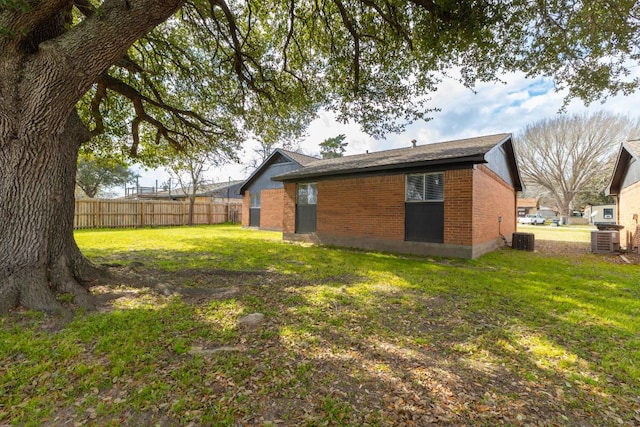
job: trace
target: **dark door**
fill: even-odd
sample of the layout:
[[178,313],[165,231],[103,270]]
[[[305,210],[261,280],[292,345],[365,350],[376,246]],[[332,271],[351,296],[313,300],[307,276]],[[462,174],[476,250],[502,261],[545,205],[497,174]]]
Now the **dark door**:
[[249,222],[249,226],[254,227],[260,227],[260,216],[261,196],[260,192],[250,193],[250,202],[251,200],[250,209]]
[[317,204],[317,183],[301,183],[297,185],[296,221],[296,233],[311,233],[316,232]]
[[427,202],[417,203],[413,202],[405,204],[405,241],[412,241],[438,243],[443,243],[444,231],[444,202]]
[[249,226],[254,227],[259,227],[260,225],[260,208],[250,208]]
[[296,212],[296,233],[311,233],[316,231],[316,205],[297,205]]

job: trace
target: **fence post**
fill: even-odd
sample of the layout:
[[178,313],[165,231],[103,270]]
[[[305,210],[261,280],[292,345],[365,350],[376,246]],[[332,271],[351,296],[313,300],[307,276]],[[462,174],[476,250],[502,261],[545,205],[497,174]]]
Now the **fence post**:
[[93,228],[97,228],[97,226],[98,218],[102,218],[101,208],[102,204],[99,200],[97,203],[93,203],[94,205],[92,211],[94,212],[92,224]]
[[182,203],[182,216],[181,225],[186,225],[188,221],[188,215],[189,205],[188,201]]

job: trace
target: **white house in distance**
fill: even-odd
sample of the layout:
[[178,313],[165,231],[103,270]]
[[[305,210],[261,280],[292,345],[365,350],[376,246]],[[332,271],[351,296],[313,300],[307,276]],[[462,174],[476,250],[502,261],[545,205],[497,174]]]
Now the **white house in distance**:
[[617,208],[615,204],[604,204],[602,205],[587,205],[584,210],[583,218],[589,218],[589,224],[615,224],[617,220]]

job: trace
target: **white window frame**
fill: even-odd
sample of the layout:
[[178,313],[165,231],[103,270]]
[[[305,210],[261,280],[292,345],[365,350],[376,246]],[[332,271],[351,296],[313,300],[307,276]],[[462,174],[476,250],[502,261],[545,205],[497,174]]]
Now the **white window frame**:
[[[434,202],[444,202],[444,172],[432,172],[428,173],[407,174],[405,177],[405,202],[409,203]],[[438,175],[441,181],[439,185],[440,189],[439,194],[440,192],[441,197],[437,198],[429,197],[433,195],[428,194],[428,189],[426,184],[427,176],[434,176]],[[415,195],[411,198],[409,196],[410,187],[409,182],[410,177],[419,177],[422,176],[422,193],[418,199]],[[415,188],[412,190],[416,190]]]
[[[306,205],[308,206],[313,205],[317,205],[317,195],[318,197],[317,182],[311,182],[309,183],[298,183],[296,190],[296,201],[298,205]],[[301,193],[301,188],[306,188],[304,200],[302,200]],[[309,196],[311,193],[314,197],[309,202]]]
[[[253,209],[259,209],[261,206],[261,194],[262,193],[259,192],[255,193],[250,193],[250,208]],[[257,199],[257,205],[255,202]]]

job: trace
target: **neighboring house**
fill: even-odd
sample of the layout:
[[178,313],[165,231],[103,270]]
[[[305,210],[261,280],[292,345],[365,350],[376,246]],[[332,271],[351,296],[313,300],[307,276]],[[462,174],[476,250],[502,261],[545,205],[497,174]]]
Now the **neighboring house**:
[[[209,184],[201,184],[197,190],[195,200],[200,201],[222,202],[233,201],[240,202],[242,199],[239,190],[243,182],[241,179],[236,181],[232,181]],[[185,189],[172,190],[171,199],[176,200],[183,200],[187,199],[192,190],[190,186]]]
[[[199,202],[215,202],[217,203],[231,201],[239,201],[242,199],[239,190],[244,181],[240,180],[198,185],[195,200]],[[150,189],[144,192],[140,191],[136,192],[134,186],[130,193],[140,199],[149,199],[172,200],[183,201],[187,199],[191,193],[192,187],[162,190],[152,187],[143,187]]]
[[523,190],[514,152],[510,133],[480,137],[317,161],[295,171],[275,176],[274,180],[284,182],[284,219],[283,238],[366,249],[467,258],[475,258],[500,247],[516,230],[516,192]]
[[630,251],[638,248],[640,237],[639,217],[640,213],[640,140],[631,140],[621,145],[612,176],[611,181],[607,190],[607,194],[616,196],[618,209],[616,218],[616,222],[625,227],[621,230],[620,245]]
[[589,223],[592,224],[604,223],[615,224],[617,220],[616,204],[605,204],[603,205],[587,205],[584,210],[583,217],[589,219]]
[[240,186],[239,193],[243,196],[242,227],[256,227],[269,230],[283,230],[283,208],[284,192],[283,183],[270,179],[274,176],[293,171],[318,160],[317,158],[281,149],[276,149],[269,156]]
[[231,201],[239,202],[243,199],[240,193],[240,188],[244,181],[240,180],[236,181],[229,181],[226,183],[223,182],[214,184],[209,184],[202,186],[197,193],[197,197],[203,197],[217,203]]
[[518,217],[523,217],[529,214],[534,214],[538,213],[539,205],[537,199],[533,198],[517,198],[517,213]]

